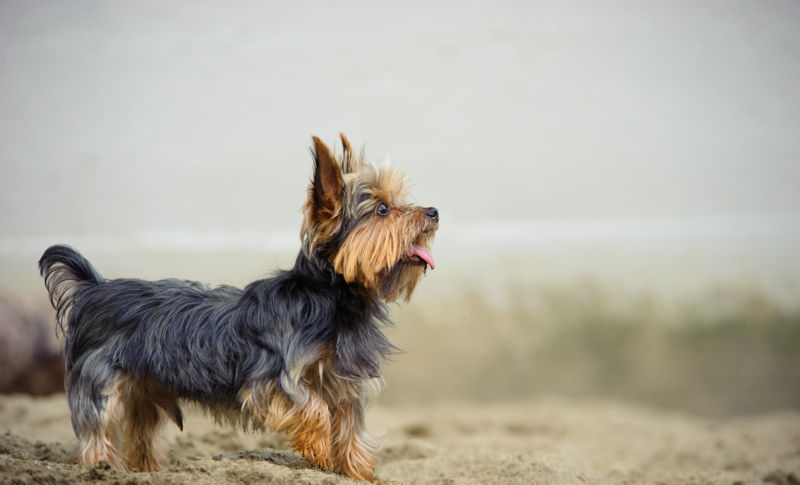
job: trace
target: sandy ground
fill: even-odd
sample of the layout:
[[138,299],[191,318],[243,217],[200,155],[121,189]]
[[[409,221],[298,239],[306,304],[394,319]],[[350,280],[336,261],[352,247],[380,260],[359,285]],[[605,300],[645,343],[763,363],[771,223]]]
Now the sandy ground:
[[[373,407],[369,413],[370,430],[384,437],[378,476],[401,483],[725,483],[759,483],[800,484],[800,413],[781,413],[744,418],[713,420],[601,401],[576,402],[559,399],[546,399],[520,403],[483,405],[461,402],[411,408]],[[189,412],[183,434],[170,427],[164,434],[175,455],[162,472],[135,474],[100,466],[76,466],[70,454],[75,444],[63,395],[44,398],[0,397],[0,483],[252,483],[354,483],[334,474],[310,468],[276,435],[248,435],[214,425],[197,412]]]

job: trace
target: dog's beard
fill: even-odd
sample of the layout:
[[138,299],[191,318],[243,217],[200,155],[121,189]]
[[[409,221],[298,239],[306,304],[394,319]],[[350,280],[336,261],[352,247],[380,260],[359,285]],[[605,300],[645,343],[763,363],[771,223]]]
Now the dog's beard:
[[407,302],[410,298],[417,284],[426,271],[428,266],[412,260],[401,260],[391,267],[381,279],[380,294],[383,299],[387,301],[394,301],[401,298]]

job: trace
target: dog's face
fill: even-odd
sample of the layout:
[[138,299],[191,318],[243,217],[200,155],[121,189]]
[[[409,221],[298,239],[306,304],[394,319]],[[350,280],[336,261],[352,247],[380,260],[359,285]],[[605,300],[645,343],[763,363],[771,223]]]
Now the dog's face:
[[304,223],[301,234],[304,249],[309,257],[325,258],[348,282],[355,282],[375,292],[385,300],[391,301],[401,297],[409,299],[417,283],[428,267],[434,269],[434,261],[430,251],[430,245],[438,225],[439,216],[436,208],[416,206],[407,201],[408,185],[403,174],[388,167],[377,169],[362,161],[362,157],[354,158],[347,138],[342,135],[343,155],[337,160],[322,141],[314,137],[314,174],[303,209]]

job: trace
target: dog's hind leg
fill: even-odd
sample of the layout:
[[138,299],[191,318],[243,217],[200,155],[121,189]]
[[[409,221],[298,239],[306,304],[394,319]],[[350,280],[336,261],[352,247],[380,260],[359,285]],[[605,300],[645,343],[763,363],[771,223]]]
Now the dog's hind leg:
[[167,449],[160,440],[159,432],[164,421],[157,400],[161,393],[146,383],[129,380],[123,391],[121,398],[124,404],[124,438],[125,462],[127,469],[143,472],[159,471],[161,467],[160,462],[167,457]]
[[79,461],[83,464],[92,465],[104,461],[116,467],[123,467],[118,446],[119,424],[121,416],[120,386],[123,379],[111,373],[110,368],[106,368],[88,359],[83,359],[70,373],[67,380],[67,393],[71,414],[72,424],[79,441]]

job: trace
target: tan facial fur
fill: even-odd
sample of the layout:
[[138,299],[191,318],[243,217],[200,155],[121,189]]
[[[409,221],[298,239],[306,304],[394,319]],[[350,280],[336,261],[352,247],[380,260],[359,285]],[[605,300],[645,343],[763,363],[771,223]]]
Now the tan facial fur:
[[[354,158],[349,143],[343,136],[344,155],[336,159],[319,139],[315,138],[315,172],[303,210],[305,218],[302,234],[305,249],[310,252],[324,248],[338,236],[336,251],[326,255],[336,271],[349,282],[356,282],[375,292],[388,301],[402,297],[408,299],[426,267],[405,263],[412,243],[428,249],[437,225],[425,216],[426,208],[407,203],[408,183],[403,173],[390,167],[375,168],[363,161],[363,157]],[[378,212],[381,205],[388,206],[388,214]]]

